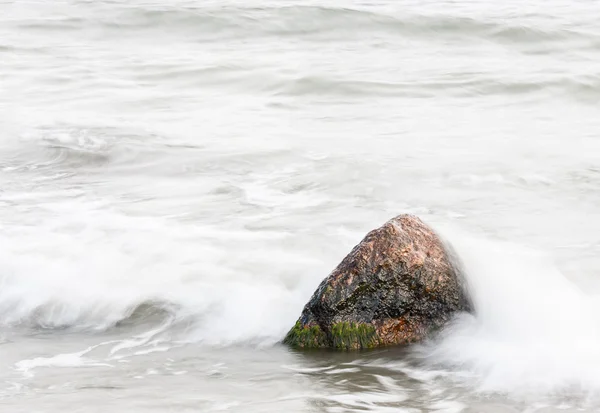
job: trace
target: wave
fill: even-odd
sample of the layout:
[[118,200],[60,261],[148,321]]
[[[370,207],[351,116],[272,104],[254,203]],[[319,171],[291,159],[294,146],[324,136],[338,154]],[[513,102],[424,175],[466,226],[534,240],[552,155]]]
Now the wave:
[[[279,243],[287,235],[274,232],[270,236],[264,231],[244,231],[193,224],[167,217],[137,217],[84,198],[74,198],[65,205],[39,199],[35,206],[39,220],[33,226],[19,225],[18,230],[4,229],[0,235],[0,324],[5,327],[79,330],[101,332],[114,328],[125,328],[142,323],[161,323],[168,319],[177,330],[185,326],[185,340],[215,345],[255,341],[276,343],[291,324],[323,271],[309,271],[319,264],[314,258],[291,254]],[[297,273],[290,270],[290,264],[307,270],[312,276],[297,280]],[[236,245],[234,254],[218,245]],[[263,246],[264,251],[256,251],[257,241]]]
[[587,285],[585,290],[558,270],[550,256],[534,249],[514,243],[494,241],[465,234],[453,228],[443,228],[442,232],[451,242],[461,259],[467,278],[470,294],[475,306],[475,315],[462,315],[436,340],[416,348],[415,353],[426,366],[449,369],[455,373],[456,381],[474,386],[481,393],[511,394],[515,397],[532,398],[537,402],[542,395],[550,397],[566,392],[583,397],[600,393],[600,381],[597,375],[600,362],[600,289],[592,283]]
[[180,7],[154,7],[147,5],[141,6],[114,7],[110,9],[101,8],[95,13],[88,16],[89,11],[81,10],[81,17],[47,18],[17,22],[18,27],[27,30],[63,30],[70,31],[97,26],[110,31],[171,29],[177,31],[193,31],[196,36],[202,36],[207,39],[246,36],[308,36],[312,38],[316,36],[337,37],[344,39],[366,36],[370,33],[379,32],[433,39],[448,39],[448,36],[470,39],[488,39],[493,41],[528,44],[569,40],[581,40],[588,41],[593,34],[558,25],[543,27],[525,23],[519,24],[517,19],[508,19],[474,18],[466,16],[435,14],[430,15],[403,13],[388,13],[356,8],[316,6],[238,7]]
[[[109,167],[114,171],[119,168],[130,168],[140,164],[148,164],[158,160],[165,150],[176,145],[176,140],[169,141],[151,132],[130,128],[88,125],[84,127],[70,124],[58,124],[50,126],[29,126],[21,128],[15,124],[14,135],[4,136],[6,142],[10,144],[7,149],[11,149],[0,165],[0,170],[7,172],[31,172],[44,173],[43,178],[53,175],[60,177],[70,177],[82,170],[91,171]],[[144,145],[147,139],[152,139],[153,145]]]
[[[66,300],[58,298],[53,300],[47,300],[24,311],[22,304],[15,301],[4,300],[0,308],[5,317],[3,323],[5,327],[16,327],[36,330],[69,331],[105,331],[113,328],[131,331],[141,326],[166,325],[174,325],[181,324],[185,320],[177,320],[177,305],[162,301],[149,299],[140,303],[129,303],[120,306],[112,304],[104,305],[100,303],[78,311]],[[16,312],[20,313],[19,318],[14,318]]]
[[[295,319],[316,285],[330,268],[300,252],[296,255],[283,248],[277,234],[268,242],[264,239],[257,245],[258,234],[233,232],[223,228],[197,227],[163,218],[147,219],[123,216],[111,210],[81,211],[76,203],[70,206],[71,216],[60,215],[64,222],[40,225],[29,230],[22,227],[18,233],[3,233],[0,239],[0,325],[5,327],[102,332],[113,329],[135,330],[145,326],[163,325],[171,340],[217,346],[277,343]],[[524,246],[481,239],[439,226],[439,231],[450,243],[463,264],[476,314],[460,316],[439,338],[412,349],[409,357],[417,357],[421,371],[443,369],[460,385],[474,386],[483,393],[508,393],[530,397],[576,389],[578,393],[600,393],[600,381],[597,377],[600,359],[600,289],[587,286],[585,291],[559,271],[549,257]],[[219,245],[236,245],[235,256]]]
[[454,78],[400,83],[336,78],[320,76],[309,76],[283,81],[274,84],[268,87],[274,95],[291,96],[371,97],[386,98],[394,97],[415,98],[427,98],[438,97],[441,91],[447,96],[460,97],[469,97],[503,95],[538,95],[540,99],[550,94],[560,93],[567,97],[592,104],[600,94],[600,77],[591,76],[567,77],[560,79],[551,79],[545,80],[535,79],[519,81],[512,79],[498,79],[477,75],[469,79],[464,79],[458,74],[453,74]]

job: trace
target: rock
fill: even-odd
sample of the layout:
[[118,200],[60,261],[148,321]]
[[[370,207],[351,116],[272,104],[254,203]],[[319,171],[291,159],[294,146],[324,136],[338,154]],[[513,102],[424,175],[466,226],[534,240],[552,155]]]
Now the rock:
[[294,347],[313,348],[360,349],[417,342],[423,339],[449,321],[456,312],[472,310],[464,287],[462,278],[447,248],[435,232],[416,217],[409,215],[401,215],[392,219],[379,228],[372,231],[350,252],[330,275],[323,280],[305,307],[298,321],[285,337],[283,342]]

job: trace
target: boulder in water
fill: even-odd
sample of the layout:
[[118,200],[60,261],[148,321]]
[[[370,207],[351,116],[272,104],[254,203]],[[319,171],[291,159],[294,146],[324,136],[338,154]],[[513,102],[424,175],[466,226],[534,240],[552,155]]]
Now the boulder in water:
[[400,344],[406,344],[420,341],[449,321],[455,313],[471,309],[461,276],[446,247],[434,231],[413,215],[401,215],[392,219],[379,228],[372,231],[351,251],[331,274],[323,280],[304,309],[298,321],[285,337],[283,342],[294,347],[312,348],[361,349]]

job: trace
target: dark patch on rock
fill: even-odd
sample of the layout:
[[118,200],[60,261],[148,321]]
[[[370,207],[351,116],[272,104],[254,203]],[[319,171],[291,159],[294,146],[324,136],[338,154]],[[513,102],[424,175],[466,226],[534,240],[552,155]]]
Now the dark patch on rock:
[[360,349],[399,344],[406,344],[420,341],[449,321],[456,312],[472,310],[463,285],[463,280],[448,249],[434,231],[415,216],[401,215],[392,219],[379,228],[372,231],[351,251],[331,274],[323,280],[304,309],[296,324],[285,337],[284,342],[294,347],[313,348]]

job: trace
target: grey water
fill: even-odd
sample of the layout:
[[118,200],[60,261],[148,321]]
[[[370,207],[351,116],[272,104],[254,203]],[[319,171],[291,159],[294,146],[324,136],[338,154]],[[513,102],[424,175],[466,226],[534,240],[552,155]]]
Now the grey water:
[[[114,0],[0,0],[0,410],[8,412],[375,412],[553,413],[600,411],[600,3],[584,0],[515,1],[463,0],[268,1]],[[477,314],[460,316],[441,336],[415,347],[349,353],[292,351],[279,343],[318,284],[368,231],[400,213],[415,213],[438,230],[455,247],[464,262]]]

